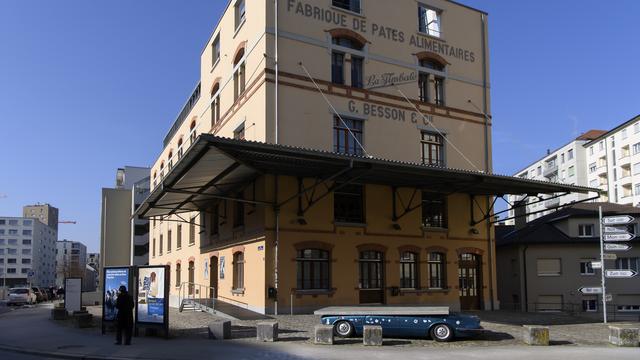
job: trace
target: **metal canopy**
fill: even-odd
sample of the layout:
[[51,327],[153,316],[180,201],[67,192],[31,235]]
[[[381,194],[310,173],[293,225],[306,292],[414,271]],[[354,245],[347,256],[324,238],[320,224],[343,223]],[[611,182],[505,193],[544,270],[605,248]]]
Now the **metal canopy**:
[[447,168],[368,157],[340,154],[324,151],[217,137],[209,134],[202,134],[137,210],[136,214],[143,217],[163,216],[187,212],[204,210],[213,199],[227,199],[265,205],[276,205],[264,201],[237,199],[233,194],[249,184],[262,174],[272,174],[343,181],[356,179],[362,183],[386,185],[397,187],[412,187],[443,194],[461,193],[480,196],[485,195],[502,196],[508,194],[552,194],[564,192],[599,193],[598,189],[525,179],[501,175],[492,175],[474,171]]

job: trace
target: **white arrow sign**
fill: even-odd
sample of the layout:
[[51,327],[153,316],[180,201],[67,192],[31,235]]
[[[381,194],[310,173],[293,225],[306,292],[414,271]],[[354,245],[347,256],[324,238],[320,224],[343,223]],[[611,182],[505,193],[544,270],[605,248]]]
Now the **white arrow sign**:
[[583,294],[602,294],[602,288],[600,287],[582,287],[577,290]]
[[637,275],[637,272],[633,270],[606,270],[604,275],[608,278],[631,278]]
[[630,245],[622,244],[606,243],[608,244],[604,244],[604,249],[607,251],[626,251],[631,249],[632,248]]
[[604,229],[604,233],[627,233],[627,228],[625,227],[606,226],[605,226]]
[[617,259],[617,255],[612,253],[604,253],[603,255],[603,259],[608,260],[615,260]]
[[603,237],[604,241],[627,241],[631,240],[635,238],[635,234],[625,233],[617,233],[615,234],[603,234]]
[[618,216],[612,216],[604,217],[603,216],[602,221],[604,225],[619,225],[628,224],[634,221],[634,218],[628,215],[620,215]]
[[592,269],[601,269],[602,267],[602,263],[599,261],[592,261],[591,264]]

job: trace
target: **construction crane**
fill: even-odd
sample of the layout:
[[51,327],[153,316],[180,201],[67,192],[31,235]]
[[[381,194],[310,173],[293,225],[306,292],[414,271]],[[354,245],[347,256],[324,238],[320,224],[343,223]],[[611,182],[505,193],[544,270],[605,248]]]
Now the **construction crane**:
[[57,223],[62,224],[75,224],[78,222],[74,221],[60,221]]

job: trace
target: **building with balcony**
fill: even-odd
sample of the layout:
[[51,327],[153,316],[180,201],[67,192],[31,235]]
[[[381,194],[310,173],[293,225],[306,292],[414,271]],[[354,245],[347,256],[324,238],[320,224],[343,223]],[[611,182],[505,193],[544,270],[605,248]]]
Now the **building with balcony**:
[[496,299],[491,196],[527,193],[587,192],[587,187],[539,182],[491,174],[491,125],[487,13],[447,0],[404,1],[287,1],[231,0],[202,49],[198,83],[164,139],[150,172],[151,193],[135,214],[151,220],[149,263],[171,266],[171,306],[177,306],[184,298],[212,297],[262,313],[305,312],[330,304],[443,304],[455,309],[490,309],[500,307]]

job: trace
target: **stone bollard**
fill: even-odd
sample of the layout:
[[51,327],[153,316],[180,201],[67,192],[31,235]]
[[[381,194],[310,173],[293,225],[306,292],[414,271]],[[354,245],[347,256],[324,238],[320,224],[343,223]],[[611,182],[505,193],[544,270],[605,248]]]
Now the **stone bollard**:
[[548,346],[549,344],[549,328],[544,326],[527,325],[523,325],[524,330],[523,335],[523,339],[525,343],[529,345],[533,345]]
[[364,325],[363,330],[363,344],[366,346],[382,346],[383,341],[382,327],[378,325]]
[[65,320],[67,317],[67,313],[65,309],[63,308],[55,308],[51,310],[51,319],[56,320]]
[[334,342],[334,330],[332,325],[316,325],[314,328],[314,344],[327,345],[332,345]]
[[609,338],[609,342],[614,345],[622,347],[638,347],[640,342],[640,329],[638,328],[621,327],[615,326],[609,326],[610,333]]
[[231,322],[226,320],[219,320],[213,322],[208,325],[208,331],[209,339],[219,340],[230,339],[231,337]]
[[79,312],[74,312],[73,317],[75,326],[79,328],[85,328],[92,327],[93,323],[92,322],[92,314],[91,314],[87,312],[81,312],[83,311]]
[[260,322],[256,324],[257,336],[257,340],[265,342],[272,342],[277,341],[278,337],[278,322]]

